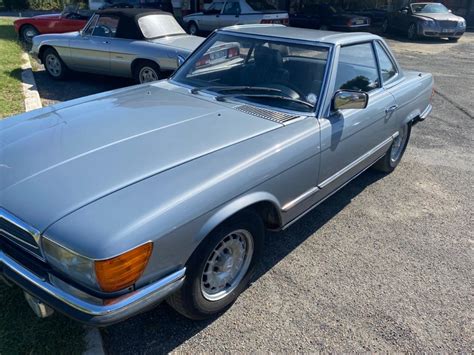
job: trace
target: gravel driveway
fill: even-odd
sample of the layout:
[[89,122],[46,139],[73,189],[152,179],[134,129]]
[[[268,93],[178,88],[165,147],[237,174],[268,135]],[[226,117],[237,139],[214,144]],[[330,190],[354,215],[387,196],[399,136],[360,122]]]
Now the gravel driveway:
[[[474,128],[472,97],[474,86],[473,56],[474,52],[474,34],[469,33],[457,44],[440,41],[411,43],[395,40],[389,40],[403,68],[434,72],[437,91],[432,115],[413,129],[411,141],[403,160],[395,172],[387,177],[369,170],[286,231],[268,235],[265,255],[256,280],[228,312],[210,321],[193,322],[181,317],[164,304],[150,312],[102,330],[106,349],[110,354],[217,351],[264,352],[301,351],[416,351],[471,352],[474,343],[472,322],[473,258],[473,147]],[[100,77],[85,77],[53,87],[38,73],[37,77],[40,90],[47,100],[58,101],[128,84],[120,80]]]

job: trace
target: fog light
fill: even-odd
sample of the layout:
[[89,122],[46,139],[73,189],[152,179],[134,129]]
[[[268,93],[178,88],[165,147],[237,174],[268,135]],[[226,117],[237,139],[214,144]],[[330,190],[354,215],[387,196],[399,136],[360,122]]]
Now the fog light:
[[54,312],[54,310],[35,297],[25,292],[24,294],[27,302],[36,315],[41,318],[45,318],[52,315]]

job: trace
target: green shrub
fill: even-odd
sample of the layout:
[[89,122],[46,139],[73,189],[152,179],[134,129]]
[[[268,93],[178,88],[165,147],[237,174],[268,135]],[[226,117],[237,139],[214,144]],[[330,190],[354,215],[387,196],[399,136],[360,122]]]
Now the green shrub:
[[28,0],[3,0],[3,4],[6,10],[20,10],[27,9],[29,6]]

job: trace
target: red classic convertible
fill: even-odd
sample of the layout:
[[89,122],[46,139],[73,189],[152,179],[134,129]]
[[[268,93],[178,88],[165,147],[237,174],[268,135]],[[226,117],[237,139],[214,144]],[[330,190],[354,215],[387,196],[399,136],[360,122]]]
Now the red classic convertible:
[[59,14],[54,14],[40,15],[32,17],[19,19],[14,22],[15,29],[21,39],[27,43],[31,43],[33,37],[40,34],[53,33],[61,33],[77,31],[81,30],[87,22],[90,16],[89,14],[85,14],[72,11],[64,11]]

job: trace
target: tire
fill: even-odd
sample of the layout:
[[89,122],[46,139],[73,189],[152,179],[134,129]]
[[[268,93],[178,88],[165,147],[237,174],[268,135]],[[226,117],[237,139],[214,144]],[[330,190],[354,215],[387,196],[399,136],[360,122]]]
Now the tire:
[[407,38],[410,40],[416,40],[417,38],[417,27],[415,23],[411,23],[409,27],[407,33]]
[[135,65],[134,64],[133,72],[133,76],[135,81],[140,84],[160,80],[160,67],[155,63],[151,61],[142,61]]
[[450,37],[447,39],[451,42],[458,42],[459,38],[454,37]]
[[44,52],[42,56],[42,61],[49,76],[56,80],[61,80],[67,77],[69,70],[55,49],[51,48],[47,48]]
[[390,28],[388,19],[384,19],[384,22],[383,20],[381,31],[382,29],[382,33],[386,34],[390,32]]
[[374,164],[373,168],[377,170],[385,173],[389,173],[393,172],[400,162],[403,156],[409,141],[410,136],[411,132],[411,124],[406,124],[399,129],[399,135],[395,138],[390,148],[383,157]]
[[199,29],[197,25],[194,21],[191,21],[188,26],[188,33],[191,35],[198,35],[199,33]]
[[[219,226],[206,237],[193,254],[187,264],[186,278],[181,289],[167,299],[168,304],[185,317],[196,320],[206,319],[221,313],[228,309],[242,292],[246,289],[253,276],[256,266],[260,260],[264,242],[264,224],[258,215],[252,211],[242,211]],[[235,252],[239,259],[240,267],[234,265],[236,261],[232,256]],[[218,285],[216,281],[225,282],[225,286]],[[243,240],[245,240],[245,250],[242,251]],[[225,276],[231,278],[222,281]],[[218,270],[225,267],[226,271]],[[238,267],[234,271],[233,266]]]
[[21,40],[25,43],[30,44],[32,43],[32,38],[37,35],[39,34],[39,32],[34,26],[30,25],[23,25],[20,31],[20,36]]

